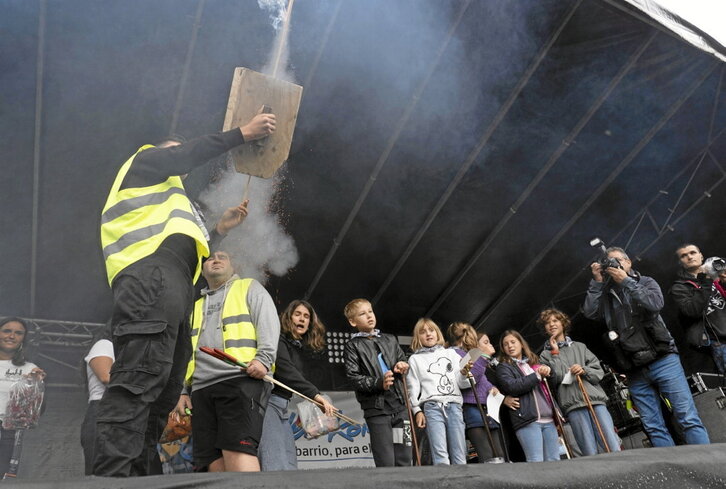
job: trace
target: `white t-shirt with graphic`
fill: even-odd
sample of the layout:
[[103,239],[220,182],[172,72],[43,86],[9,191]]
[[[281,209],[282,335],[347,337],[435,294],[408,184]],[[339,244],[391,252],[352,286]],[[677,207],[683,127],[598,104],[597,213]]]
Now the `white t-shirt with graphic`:
[[9,399],[9,393],[12,385],[23,377],[29,374],[33,369],[38,368],[35,364],[28,362],[21,366],[13,365],[11,360],[0,360],[0,419],[4,419],[7,404]]

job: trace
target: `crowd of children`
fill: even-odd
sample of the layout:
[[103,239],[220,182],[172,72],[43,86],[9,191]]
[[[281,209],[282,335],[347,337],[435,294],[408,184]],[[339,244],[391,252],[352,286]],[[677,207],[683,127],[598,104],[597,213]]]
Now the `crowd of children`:
[[[403,434],[408,405],[415,428],[424,429],[433,464],[465,464],[467,460],[466,439],[470,440],[481,462],[498,462],[507,458],[507,443],[499,423],[485,413],[489,396],[505,395],[502,410],[508,418],[500,420],[513,430],[527,462],[556,461],[567,451],[563,425],[566,414],[581,454],[586,455],[620,450],[620,442],[605,404],[607,397],[599,384],[604,374],[600,362],[582,343],[574,342],[566,335],[571,324],[568,316],[555,308],[541,312],[539,321],[548,337],[541,357],[536,354],[518,331],[506,330],[501,337],[499,358],[485,333],[478,335],[471,325],[461,322],[452,323],[447,330],[448,344],[437,324],[429,318],[420,318],[413,329],[411,346],[412,354],[407,360],[395,337],[379,331],[371,303],[364,299],[355,299],[345,307],[345,316],[357,331],[346,345],[345,362],[346,372],[363,410],[371,438],[371,447],[376,466],[411,465],[411,450],[404,442]],[[552,383],[556,397],[550,389],[548,381]]]

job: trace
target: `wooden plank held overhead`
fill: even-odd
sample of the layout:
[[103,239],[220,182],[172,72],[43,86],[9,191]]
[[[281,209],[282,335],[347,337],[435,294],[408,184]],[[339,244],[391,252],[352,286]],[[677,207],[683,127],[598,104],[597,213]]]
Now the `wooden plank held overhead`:
[[236,67],[234,74],[223,129],[228,130],[245,124],[260,112],[261,107],[266,106],[276,117],[276,131],[265,139],[240,146],[231,152],[238,172],[269,179],[288,158],[302,94],[302,86],[268,76],[243,67]]

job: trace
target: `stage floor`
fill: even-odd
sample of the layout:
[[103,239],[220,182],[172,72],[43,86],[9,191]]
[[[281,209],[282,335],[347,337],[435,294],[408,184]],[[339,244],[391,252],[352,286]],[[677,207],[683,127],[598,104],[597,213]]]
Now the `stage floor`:
[[679,488],[714,488],[723,489],[726,485],[726,443],[713,445],[639,449],[557,462],[504,464],[471,464],[466,466],[305,470],[298,471],[245,474],[182,474],[126,479],[87,477],[62,480],[42,480],[18,479],[15,484],[26,489],[48,489],[117,488],[121,489],[212,488],[312,488],[319,489],[334,488],[359,489],[384,488],[455,488],[459,489],[510,488]]

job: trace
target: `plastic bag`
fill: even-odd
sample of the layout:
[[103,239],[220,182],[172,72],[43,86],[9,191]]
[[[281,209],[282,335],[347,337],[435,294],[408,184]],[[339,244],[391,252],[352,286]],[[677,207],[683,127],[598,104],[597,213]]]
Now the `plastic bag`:
[[169,413],[166,427],[164,429],[159,442],[163,444],[175,441],[190,435],[192,431],[192,423],[190,415],[179,415],[175,410]]
[[44,381],[36,376],[28,376],[20,379],[13,384],[9,391],[9,397],[4,418],[2,422],[2,427],[7,430],[29,429],[37,426],[41,411],[44,393]]
[[[340,425],[340,419],[334,416],[327,416],[313,403],[307,401],[303,401],[297,404],[298,414],[302,428],[305,432],[305,437],[309,439],[313,439],[326,434],[337,430]],[[332,402],[328,396],[321,394],[328,402]]]

